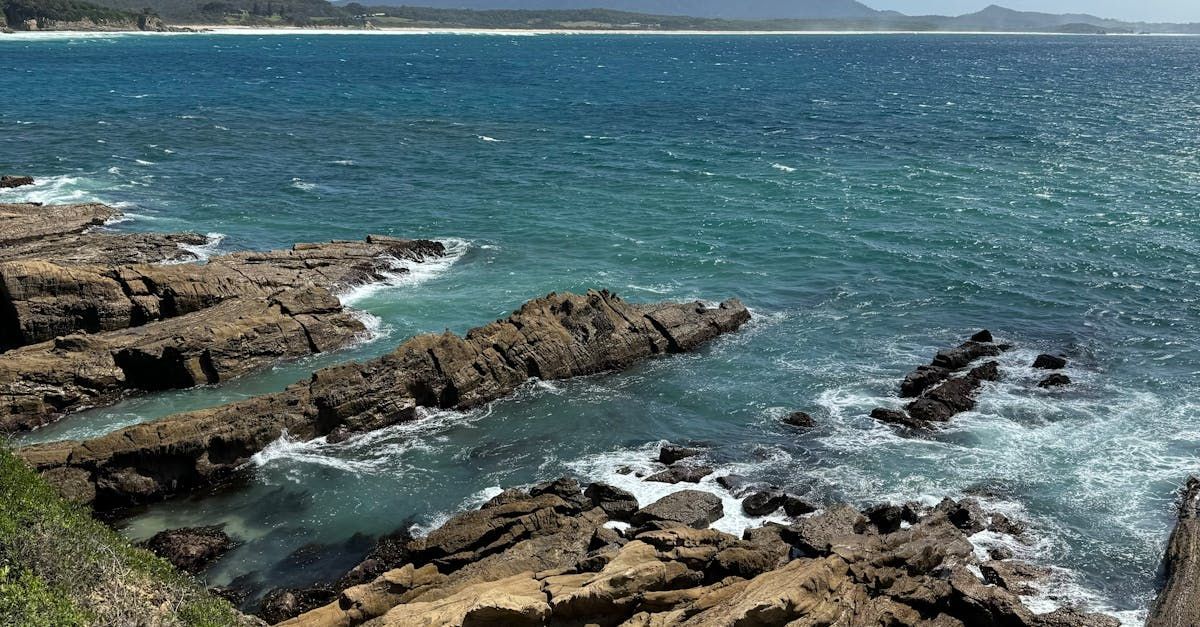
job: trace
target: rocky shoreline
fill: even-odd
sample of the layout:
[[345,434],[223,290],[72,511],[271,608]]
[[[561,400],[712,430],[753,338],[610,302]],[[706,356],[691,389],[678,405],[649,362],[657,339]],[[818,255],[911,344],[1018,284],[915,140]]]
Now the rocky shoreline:
[[205,238],[194,234],[108,233],[93,230],[121,215],[115,208],[95,204],[55,206],[0,204],[0,365],[0,432],[24,431],[42,426],[80,409],[111,404],[130,394],[219,383],[278,362],[345,347],[367,332],[362,322],[336,298],[337,292],[398,273],[397,260],[418,262],[445,255],[445,248],[438,242],[371,236],[365,240],[296,245],[290,250],[230,253],[204,262],[186,247],[205,243]]
[[[267,622],[298,627],[452,625],[557,625],[648,626],[803,625],[962,627],[989,625],[1044,627],[1117,627],[1117,619],[1066,608],[1038,616],[1020,600],[1049,571],[997,551],[982,555],[968,538],[982,531],[1027,539],[1024,526],[997,513],[987,514],[975,500],[945,500],[935,506],[883,504],[860,511],[846,504],[832,504],[781,523],[748,529],[739,537],[707,528],[723,515],[721,500],[710,493],[688,488],[643,505],[630,493],[601,482],[583,486],[573,478],[564,478],[526,488],[506,490],[476,510],[459,514],[421,539],[399,533],[389,536],[338,581],[302,589],[276,590],[266,594],[256,613]],[[200,551],[214,542],[203,530],[186,530]],[[243,599],[235,588],[219,592]],[[178,551],[188,561],[195,550]]]

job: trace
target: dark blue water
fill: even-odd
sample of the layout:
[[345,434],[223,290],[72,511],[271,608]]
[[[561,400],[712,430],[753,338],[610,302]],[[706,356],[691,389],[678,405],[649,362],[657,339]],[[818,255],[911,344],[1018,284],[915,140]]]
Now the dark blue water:
[[[262,580],[302,579],[321,568],[283,576],[280,559],[303,544],[432,523],[502,487],[568,473],[618,481],[649,499],[661,490],[612,473],[622,465],[643,462],[660,439],[705,441],[717,463],[832,500],[937,499],[987,489],[991,505],[1031,522],[1038,541],[1017,553],[1064,568],[1036,603],[1086,602],[1133,623],[1154,592],[1157,563],[1172,521],[1173,492],[1198,463],[1200,156],[1200,39],[1000,36],[362,36],[282,35],[0,37],[0,171],[35,175],[45,182],[0,198],[121,203],[132,219],[112,229],[189,230],[223,235],[215,250],[253,249],[377,233],[451,241],[454,258],[393,285],[349,295],[347,301],[379,319],[380,339],[348,351],[286,366],[221,388],[166,394],[75,417],[32,438],[84,437],[130,423],[280,388],[323,364],[380,354],[414,333],[480,325],[547,291],[607,286],[632,300],[741,297],[758,315],[750,328],[695,355],[655,361],[625,373],[526,388],[515,398],[469,414],[446,413],[342,445],[281,442],[259,457],[252,485],[218,497],[160,505],[129,522],[129,534],[141,538],[165,526],[222,522],[248,542],[208,573],[215,584],[252,571]],[[1004,359],[1005,381],[985,389],[978,408],[929,438],[905,438],[865,415],[890,399],[904,371],[983,326],[1019,347]],[[1067,351],[1075,386],[1060,392],[1037,391],[1030,361],[1040,351]],[[796,408],[815,412],[820,428],[802,435],[778,426],[777,417]],[[748,522],[731,516],[718,525],[736,532]]]

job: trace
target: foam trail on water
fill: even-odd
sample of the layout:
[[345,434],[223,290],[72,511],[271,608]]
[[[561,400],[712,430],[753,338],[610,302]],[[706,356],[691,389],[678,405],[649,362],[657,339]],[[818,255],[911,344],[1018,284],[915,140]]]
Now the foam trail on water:
[[79,175],[61,175],[50,177],[41,178],[35,177],[35,184],[13,188],[0,189],[0,202],[25,202],[49,204],[64,204],[94,202],[104,202],[87,190],[94,187],[94,182]]
[[454,238],[439,240],[446,247],[446,254],[441,257],[428,258],[424,261],[418,261],[394,258],[390,260],[392,271],[382,273],[385,280],[352,287],[338,295],[343,305],[352,305],[370,297],[382,290],[398,287],[413,287],[437,278],[445,274],[472,248],[470,241]]
[[225,234],[213,232],[206,235],[206,242],[200,245],[186,244],[178,244],[178,247],[189,254],[191,256],[183,256],[161,262],[168,265],[198,262],[202,263],[207,261],[213,256],[226,236]]

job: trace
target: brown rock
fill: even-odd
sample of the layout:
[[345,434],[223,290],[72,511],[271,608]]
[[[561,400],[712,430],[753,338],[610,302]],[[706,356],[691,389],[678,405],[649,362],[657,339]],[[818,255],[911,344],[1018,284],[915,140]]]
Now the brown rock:
[[724,516],[723,505],[719,497],[710,493],[696,490],[684,490],[666,496],[636,512],[633,517],[633,525],[640,526],[655,522],[671,522],[698,529],[702,529]]
[[1147,622],[1147,627],[1188,627],[1200,624],[1200,596],[1195,595],[1200,586],[1200,478],[1189,477],[1181,495],[1177,523],[1169,538],[1163,562],[1165,583],[1152,607]]
[[630,492],[602,483],[592,483],[587,488],[584,493],[591,501],[593,505],[602,509],[609,518],[620,521],[629,521],[640,507],[636,497]]
[[1064,357],[1046,354],[1040,354],[1035,360],[1032,367],[1036,369],[1059,370],[1065,368],[1068,362]]
[[141,545],[143,547],[166,559],[178,568],[190,573],[198,573],[234,546],[233,540],[223,531],[221,526],[204,527],[169,530],[160,532]]
[[687,466],[676,464],[662,471],[651,475],[644,480],[648,481],[672,484],[685,483],[699,483],[700,480],[714,472],[713,468],[705,466]]
[[0,177],[0,188],[12,188],[34,184],[34,178],[29,176],[9,175],[4,175]]
[[700,455],[703,451],[697,448],[691,448],[668,443],[661,446],[659,452],[658,461],[663,464],[668,465],[672,465],[681,460]]
[[555,294],[528,303],[508,318],[468,332],[464,338],[450,334],[417,336],[389,354],[370,362],[345,364],[317,371],[308,381],[297,383],[280,392],[130,427],[93,440],[36,445],[20,450],[19,455],[40,471],[67,466],[87,471],[97,488],[95,507],[103,509],[164,498],[222,481],[258,451],[287,431],[293,438],[317,438],[341,428],[358,433],[414,419],[419,406],[465,409],[506,396],[534,375],[548,381],[627,367],[639,360],[660,353],[693,349],[716,332],[732,331],[748,320],[748,311],[735,300],[711,310],[699,304],[631,305],[606,292],[591,292],[585,296]]

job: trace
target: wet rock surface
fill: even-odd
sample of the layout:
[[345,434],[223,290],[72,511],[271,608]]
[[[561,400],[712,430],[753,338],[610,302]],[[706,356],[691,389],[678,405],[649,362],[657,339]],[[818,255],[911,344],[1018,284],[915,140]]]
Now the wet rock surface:
[[35,182],[33,177],[20,175],[4,175],[0,177],[0,188],[14,188],[29,185],[33,185]]
[[[838,625],[846,627],[971,627],[983,624],[1022,627],[1116,627],[1117,620],[1067,608],[1039,616],[1026,608],[1013,590],[1042,575],[1040,569],[1020,562],[978,562],[963,530],[948,518],[949,506],[925,510],[911,527],[884,531],[871,523],[855,526],[869,517],[848,506],[835,506],[789,526],[775,524],[748,530],[743,538],[678,522],[650,525],[619,539],[603,532],[607,518],[603,511],[571,496],[563,486],[562,494],[509,491],[507,502],[458,515],[427,537],[410,542],[411,561],[363,584],[340,590],[335,600],[282,623],[289,626],[422,625],[621,625],[625,626]],[[676,498],[691,505],[705,500],[701,491]]]
[[1150,612],[1146,625],[1150,627],[1182,627],[1200,624],[1200,549],[1200,478],[1193,476],[1188,479],[1183,489],[1179,504],[1177,524],[1169,538],[1163,562],[1164,585]]
[[975,396],[984,382],[999,380],[1000,374],[997,362],[990,361],[968,369],[971,364],[983,358],[999,356],[1007,347],[994,343],[991,333],[985,330],[977,333],[958,347],[938,352],[930,364],[919,366],[905,377],[900,386],[901,397],[915,399],[907,404],[904,409],[877,408],[869,415],[876,420],[913,429],[925,429],[936,423],[946,422],[959,413],[975,408]]
[[503,397],[534,376],[548,381],[621,369],[650,356],[692,350],[726,332],[736,330],[750,318],[747,309],[734,299],[712,309],[698,303],[630,304],[607,292],[590,292],[586,295],[554,294],[529,302],[509,317],[459,336],[450,333],[417,336],[382,358],[326,368],[281,392],[133,426],[92,440],[50,443],[23,448],[17,453],[66,494],[102,510],[153,501],[218,483],[228,478],[255,453],[285,433],[304,441],[335,432],[359,433],[414,419],[418,407],[467,409]]
[[198,573],[233,547],[236,543],[223,530],[221,526],[209,526],[207,527],[176,529],[159,532],[141,545],[145,548],[162,557],[181,570],[191,573]]

